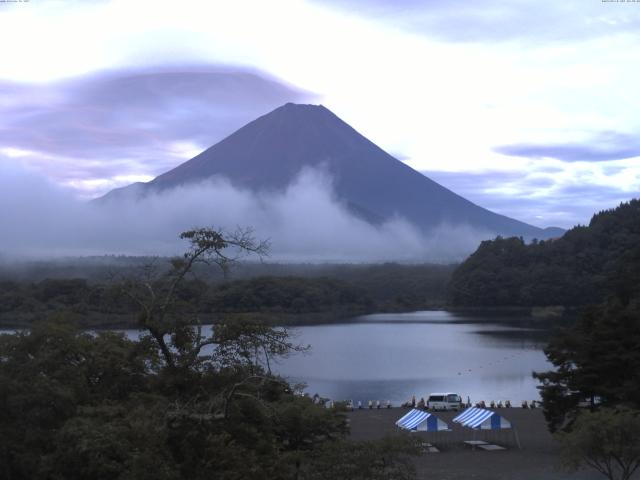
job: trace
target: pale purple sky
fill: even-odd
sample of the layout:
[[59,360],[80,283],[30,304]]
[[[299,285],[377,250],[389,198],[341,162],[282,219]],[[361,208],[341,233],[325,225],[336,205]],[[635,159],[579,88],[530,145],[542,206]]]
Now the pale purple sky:
[[640,189],[640,89],[640,3],[593,0],[485,1],[481,2],[352,0],[348,1],[132,1],[32,1],[23,3],[0,3],[0,132],[0,162],[25,167],[73,190],[78,197],[90,198],[135,181],[145,181],[181,163],[259,115],[289,101],[324,104],[375,143],[433,179],[484,207],[539,226],[568,226],[587,222],[594,212],[637,196]]

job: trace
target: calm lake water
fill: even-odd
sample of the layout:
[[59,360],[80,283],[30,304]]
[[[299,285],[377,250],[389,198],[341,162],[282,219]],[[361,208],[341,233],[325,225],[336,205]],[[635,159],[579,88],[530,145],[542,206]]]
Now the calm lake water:
[[358,317],[354,323],[300,327],[294,330],[298,343],[312,345],[311,354],[297,355],[280,363],[276,368],[279,373],[295,381],[303,381],[308,384],[307,392],[334,399],[370,400],[390,400],[395,404],[406,401],[413,395],[419,398],[433,392],[452,391],[470,397],[472,401],[508,400],[519,405],[522,400],[539,399],[536,382],[531,376],[533,370],[543,371],[551,368],[542,351],[546,343],[547,333],[531,327],[523,328],[523,319],[503,316],[456,314],[444,311],[426,311],[400,314],[378,314]]
[[[532,378],[531,371],[543,371],[551,368],[542,351],[546,343],[548,332],[529,319],[495,314],[463,314],[444,311],[423,311],[397,314],[376,314],[358,317],[347,323],[290,328],[298,344],[311,345],[311,351],[282,360],[271,368],[294,382],[306,382],[309,395],[317,394],[336,400],[361,400],[364,404],[369,400],[391,401],[395,405],[408,400],[413,394],[418,399],[432,392],[455,392],[474,401],[509,400],[516,406],[523,400],[539,399],[536,381]],[[126,334],[134,339],[140,332],[129,329]]]

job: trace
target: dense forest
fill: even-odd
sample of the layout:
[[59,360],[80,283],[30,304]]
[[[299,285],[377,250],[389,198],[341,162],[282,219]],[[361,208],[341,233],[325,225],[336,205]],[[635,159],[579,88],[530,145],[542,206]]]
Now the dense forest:
[[536,241],[526,244],[522,238],[497,238],[491,241],[484,241],[474,253],[454,271],[449,287],[449,297],[452,304],[462,306],[546,306],[550,305],[581,306],[601,302],[611,293],[629,296],[627,290],[632,287],[635,273],[640,270],[640,200],[633,200],[610,210],[603,211],[593,216],[588,226],[576,226],[560,238],[544,241]]
[[[445,304],[446,286],[454,267],[446,265],[406,265],[392,264],[370,265],[351,265],[283,266],[274,266],[274,270],[282,276],[264,275],[267,264],[241,264],[232,271],[232,279],[227,280],[200,267],[197,275],[181,283],[177,299],[190,306],[189,313],[200,315],[204,321],[218,321],[221,315],[258,314],[263,320],[283,324],[334,321],[375,311],[392,311],[416,309]],[[152,261],[158,268],[156,273],[166,273],[171,264],[167,259],[140,259],[138,265],[130,258],[120,264],[93,262],[90,267],[66,264],[62,262],[33,264],[30,268],[4,270],[4,280],[0,280],[0,324],[11,326],[25,325],[56,312],[64,312],[80,326],[130,326],[134,324],[138,306],[126,295],[117,279],[139,276]],[[59,278],[60,273],[84,275],[84,278]],[[40,279],[42,275],[50,275],[54,278]]]

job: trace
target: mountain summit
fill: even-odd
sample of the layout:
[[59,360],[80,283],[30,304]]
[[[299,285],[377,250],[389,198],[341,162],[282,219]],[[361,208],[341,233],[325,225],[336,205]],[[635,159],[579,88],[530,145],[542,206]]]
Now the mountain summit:
[[139,183],[109,192],[100,200],[107,200],[119,197],[126,193],[138,196],[199,182],[214,176],[226,177],[233,185],[254,190],[281,190],[291,183],[305,166],[321,168],[332,176],[336,197],[351,210],[372,223],[376,223],[395,216],[403,217],[426,232],[440,225],[464,225],[495,234],[533,238],[545,238],[558,235],[560,229],[541,229],[482,208],[447,189],[385,152],[323,106],[288,103],[254,120],[190,160],[146,183]]

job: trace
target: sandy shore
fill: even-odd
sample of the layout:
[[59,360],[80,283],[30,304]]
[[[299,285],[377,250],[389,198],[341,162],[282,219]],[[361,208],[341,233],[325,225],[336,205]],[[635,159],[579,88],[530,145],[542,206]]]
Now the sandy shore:
[[[512,408],[498,411],[516,427],[522,449],[520,450],[512,432],[508,431],[496,432],[473,432],[450,422],[457,413],[451,412],[440,412],[436,414],[452,428],[452,432],[426,433],[412,433],[437,446],[442,452],[422,455],[416,460],[418,478],[434,480],[460,480],[464,479],[487,480],[501,480],[505,479],[524,480],[571,480],[576,479],[593,480],[605,478],[594,471],[588,470],[572,473],[561,470],[558,463],[558,446],[546,428],[541,409],[532,410]],[[355,440],[370,440],[400,433],[394,422],[409,410],[404,408],[357,410],[348,414],[351,427],[351,437]],[[463,440],[481,439],[506,447],[505,451],[473,451],[463,443]],[[640,478],[640,474],[633,477]]]

